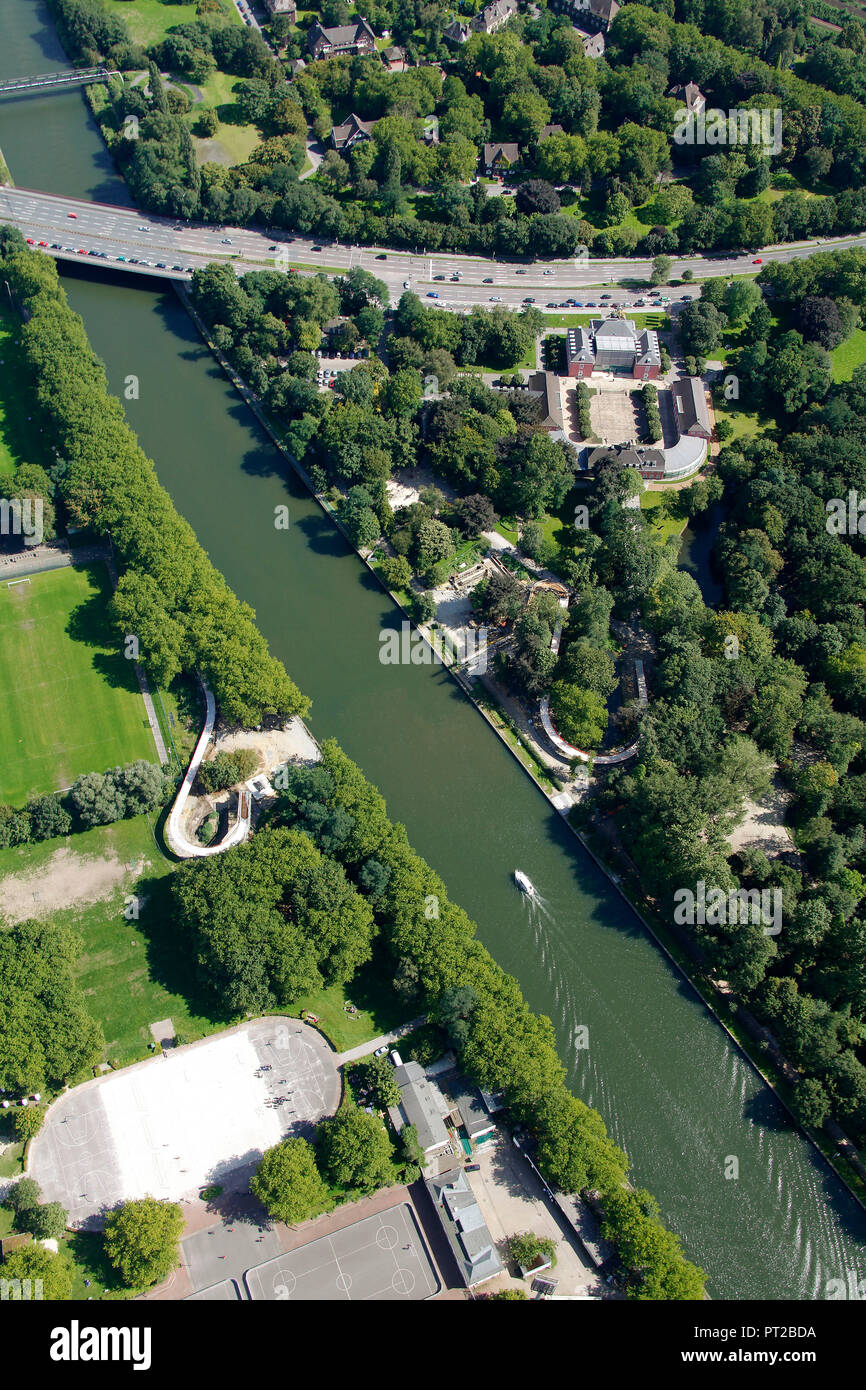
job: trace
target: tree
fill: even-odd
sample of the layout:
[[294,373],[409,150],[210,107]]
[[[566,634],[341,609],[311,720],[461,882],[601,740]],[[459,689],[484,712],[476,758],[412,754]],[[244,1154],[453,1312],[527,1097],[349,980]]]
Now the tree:
[[380,1118],[375,1115],[369,1115],[352,1104],[344,1104],[334,1117],[323,1121],[318,1127],[317,1136],[321,1165],[331,1181],[347,1191],[371,1192],[392,1182],[394,1177],[391,1142]]
[[177,1264],[179,1259],[178,1244],[185,1223],[180,1205],[147,1197],[128,1201],[109,1213],[104,1227],[104,1246],[107,1257],[127,1288],[144,1288],[162,1282]]
[[27,1213],[28,1228],[36,1240],[59,1240],[63,1237],[68,1223],[68,1214],[65,1208],[58,1202],[52,1202],[29,1209]]
[[685,306],[680,316],[680,325],[681,339],[685,351],[696,356],[709,356],[721,343],[722,332],[727,319],[712,303],[702,300],[694,300]]
[[31,839],[38,841],[67,835],[72,827],[72,818],[58,796],[46,795],[36,799],[28,804],[27,811],[30,817]]
[[41,1189],[36,1180],[30,1177],[23,1177],[10,1187],[5,1198],[4,1205],[16,1214],[16,1218],[23,1218],[26,1227],[26,1213],[35,1209],[39,1206],[41,1199]]
[[763,302],[760,289],[752,280],[740,278],[732,280],[725,290],[723,302],[725,311],[731,323],[738,323],[751,317],[755,311]]
[[313,1147],[304,1138],[290,1138],[267,1150],[250,1184],[250,1189],[271,1216],[290,1225],[300,1223],[331,1208],[333,1203],[327,1187],[317,1169]]
[[547,214],[559,213],[561,205],[559,196],[551,184],[540,179],[531,179],[521,183],[518,187],[515,201],[519,211],[527,215],[536,213]]
[[13,1123],[16,1135],[22,1142],[27,1142],[37,1134],[41,1128],[45,1117],[45,1108],[38,1105],[31,1104],[25,1107],[16,1110]]
[[512,1235],[508,1242],[509,1254],[512,1260],[519,1266],[528,1269],[542,1260],[555,1264],[555,1255],[556,1245],[552,1239],[530,1232]]
[[607,726],[608,712],[604,700],[592,690],[584,689],[560,680],[552,684],[550,694],[551,712],[558,731],[563,738],[583,751],[594,749],[600,744]]
[[665,255],[659,255],[654,258],[652,267],[651,284],[655,286],[666,284],[669,282],[673,263],[670,257]]
[[811,295],[804,298],[798,308],[798,321],[806,339],[817,342],[822,347],[829,350],[839,345],[846,335],[843,326],[842,316],[836,302],[829,297]]
[[361,486],[353,486],[349,491],[346,497],[341,499],[337,508],[337,516],[345,528],[354,546],[359,549],[369,548],[377,541],[381,533],[381,525],[372,505],[372,498],[367,489]]
[[7,1254],[3,1266],[3,1279],[10,1281],[30,1281],[31,1290],[39,1289],[40,1293],[31,1295],[50,1301],[68,1301],[71,1297],[73,1278],[72,1266],[65,1255],[55,1254],[36,1242]]

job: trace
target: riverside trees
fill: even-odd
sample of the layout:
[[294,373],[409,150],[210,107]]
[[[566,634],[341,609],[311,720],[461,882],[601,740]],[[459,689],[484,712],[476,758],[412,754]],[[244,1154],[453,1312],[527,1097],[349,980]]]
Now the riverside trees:
[[153,654],[156,670],[164,677],[197,667],[207,676],[225,718],[246,725],[260,724],[263,713],[304,714],[309,704],[273,657],[254,623],[253,610],[236,598],[197,541],[191,527],[177,512],[124,418],[121,405],[109,394],[104,369],[89,347],[81,319],[68,306],[52,260],[15,249],[13,244],[2,258],[2,272],[30,315],[21,332],[23,351],[33,373],[34,395],[61,463],[56,470],[58,491],[72,520],[110,537],[125,572],[115,610],[119,640],[128,634],[127,620],[140,624],[139,649],[144,662]]

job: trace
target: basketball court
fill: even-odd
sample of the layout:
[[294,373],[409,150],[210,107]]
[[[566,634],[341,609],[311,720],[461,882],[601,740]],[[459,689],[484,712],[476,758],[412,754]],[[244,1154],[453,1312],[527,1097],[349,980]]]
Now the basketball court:
[[405,1204],[359,1222],[247,1271],[244,1278],[250,1298],[256,1301],[421,1301],[439,1292],[440,1283],[412,1207]]

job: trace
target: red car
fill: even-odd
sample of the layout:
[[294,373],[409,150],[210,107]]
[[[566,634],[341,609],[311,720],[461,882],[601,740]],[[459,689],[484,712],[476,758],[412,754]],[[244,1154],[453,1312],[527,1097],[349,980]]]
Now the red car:
[[78,248],[77,253],[77,254],[82,255],[86,255],[87,253],[86,249],[84,248]]
[[757,258],[753,260],[753,264],[760,265],[762,264],[762,260],[761,258]]
[[77,219],[77,213],[73,212],[68,212],[67,214],[68,218]]
[[27,236],[26,241],[28,245],[34,245],[34,239]]
[[44,240],[40,240],[38,244],[39,246],[44,248],[48,246],[48,242]]

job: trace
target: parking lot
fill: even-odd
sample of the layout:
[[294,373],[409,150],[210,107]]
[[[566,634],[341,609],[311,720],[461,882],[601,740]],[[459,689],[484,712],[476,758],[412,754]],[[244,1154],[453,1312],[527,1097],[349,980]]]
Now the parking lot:
[[147,1195],[176,1201],[216,1182],[231,1190],[243,1190],[264,1151],[289,1135],[307,1135],[320,1119],[335,1112],[342,1091],[334,1054],[319,1033],[298,1020],[269,1018],[243,1025],[72,1089],[50,1107],[43,1128],[31,1145],[27,1170],[41,1185],[45,1201],[59,1201],[68,1209],[72,1226],[97,1228],[105,1212],[124,1200]]

